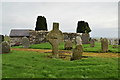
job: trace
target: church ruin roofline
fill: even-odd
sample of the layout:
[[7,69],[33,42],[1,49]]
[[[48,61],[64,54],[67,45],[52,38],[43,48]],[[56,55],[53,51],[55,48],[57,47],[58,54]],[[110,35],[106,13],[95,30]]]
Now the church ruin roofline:
[[31,31],[35,31],[31,29],[11,29],[10,34],[9,36],[12,37],[22,37],[27,36],[28,38],[29,35],[30,30]]

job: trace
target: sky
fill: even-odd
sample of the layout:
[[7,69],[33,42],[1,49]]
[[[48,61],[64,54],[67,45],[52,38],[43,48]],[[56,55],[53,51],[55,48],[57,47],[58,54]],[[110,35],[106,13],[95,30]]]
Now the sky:
[[[59,23],[59,27],[62,32],[76,32],[77,24],[77,22],[83,20],[89,23],[89,25],[92,31],[90,32],[90,36],[93,37],[109,37],[114,38],[118,37],[118,2],[13,2],[7,2],[3,1],[2,4],[2,24],[0,28],[0,30],[2,30],[2,32],[0,32],[0,34],[5,34],[9,35],[11,29],[33,29],[34,31],[35,27],[37,18],[37,16],[45,16],[47,20],[48,29],[49,31],[51,30],[53,26],[53,22],[57,22]],[[34,0],[30,0],[32,1]],[[1,3],[0,5],[1,7]]]

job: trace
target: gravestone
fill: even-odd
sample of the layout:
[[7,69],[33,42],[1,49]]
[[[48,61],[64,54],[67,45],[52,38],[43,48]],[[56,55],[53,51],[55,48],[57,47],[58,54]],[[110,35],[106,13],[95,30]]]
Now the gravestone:
[[30,43],[28,38],[27,37],[23,37],[22,40],[22,44],[23,48],[29,48]]
[[53,30],[52,30],[47,34],[46,38],[52,46],[52,56],[56,58],[60,57],[59,56],[58,49],[59,44],[63,41],[64,37],[62,31],[59,30],[59,23],[53,23]]
[[118,40],[116,38],[114,41],[115,45],[118,45]]
[[10,45],[7,41],[3,41],[2,44],[2,53],[9,53],[10,51]]
[[73,49],[73,53],[71,59],[72,60],[77,60],[82,58],[83,49],[82,45],[78,45]]
[[6,41],[10,43],[10,37],[6,35],[4,37],[4,41]]
[[107,52],[108,50],[108,40],[105,38],[104,37],[101,41],[101,44],[102,52]]
[[113,40],[109,39],[109,45],[112,45],[112,41]]
[[89,44],[89,40],[90,36],[89,38],[89,33],[82,33],[82,38],[81,36],[82,40],[82,44]]
[[114,39],[111,39],[111,45],[115,45]]
[[64,45],[65,49],[66,50],[71,50],[73,47],[72,41],[69,40],[65,42],[65,47]]
[[80,36],[77,36],[76,39],[76,45],[82,45],[82,40]]
[[92,39],[90,41],[90,47],[94,47],[95,45],[95,41],[96,40]]
[[38,16],[37,18],[35,31],[43,30],[47,31],[48,29],[47,30],[47,25],[46,18],[43,16]]

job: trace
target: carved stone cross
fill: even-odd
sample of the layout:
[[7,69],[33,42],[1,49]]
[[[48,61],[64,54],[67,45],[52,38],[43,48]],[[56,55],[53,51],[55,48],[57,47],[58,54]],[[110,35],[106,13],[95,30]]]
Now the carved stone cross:
[[53,57],[59,57],[58,51],[58,47],[59,45],[63,40],[64,39],[63,34],[59,29],[59,23],[53,23],[53,30],[52,30],[47,34],[46,38],[52,46],[52,53]]

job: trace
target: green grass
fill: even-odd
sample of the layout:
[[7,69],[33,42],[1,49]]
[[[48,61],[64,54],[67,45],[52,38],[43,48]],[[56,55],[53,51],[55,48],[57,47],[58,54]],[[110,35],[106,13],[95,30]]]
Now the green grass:
[[[96,42],[95,45],[95,47],[90,47],[90,44],[83,44],[84,50],[84,52],[97,52],[95,53],[101,52],[101,43]],[[30,45],[30,48],[35,49],[51,49],[52,48],[50,43],[43,43],[39,44],[36,44]],[[112,48],[113,45],[109,45],[109,51],[107,52],[120,53],[120,49],[119,51],[118,48]],[[62,43],[59,45],[59,49],[64,50],[64,43]],[[22,48],[22,46],[14,46],[16,47],[12,47],[15,48]],[[74,49],[75,48],[75,44],[73,44]]]
[[6,54],[2,54],[2,74],[3,78],[117,78],[118,72],[118,58],[104,58],[92,57],[84,59],[72,61],[70,61],[59,59],[55,59],[47,58],[46,56],[51,54],[47,53],[40,53],[36,52],[18,51],[14,51],[14,50],[10,52],[12,53]]

